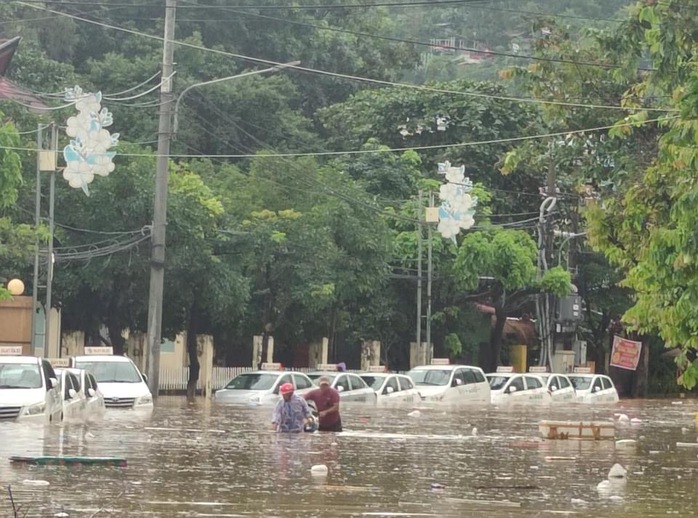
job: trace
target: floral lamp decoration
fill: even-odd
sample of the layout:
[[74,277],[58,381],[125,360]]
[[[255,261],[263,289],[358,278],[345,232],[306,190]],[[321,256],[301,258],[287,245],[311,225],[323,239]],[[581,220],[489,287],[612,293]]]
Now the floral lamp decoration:
[[438,163],[438,173],[445,175],[447,183],[441,186],[439,192],[439,197],[442,202],[438,209],[439,219],[437,230],[440,234],[456,243],[456,237],[461,231],[471,228],[475,223],[474,218],[475,208],[477,204],[477,197],[471,195],[473,185],[469,178],[464,177],[465,166],[452,167],[450,162]]
[[113,117],[107,108],[101,108],[102,92],[92,93],[84,93],[78,85],[65,91],[65,100],[75,102],[78,115],[68,118],[66,133],[71,138],[70,143],[63,149],[63,155],[67,165],[62,174],[72,188],[80,188],[89,196],[88,186],[93,180],[95,175],[108,176],[115,168],[113,161],[116,152],[107,151],[118,144],[119,133],[110,134],[107,129],[113,122]]

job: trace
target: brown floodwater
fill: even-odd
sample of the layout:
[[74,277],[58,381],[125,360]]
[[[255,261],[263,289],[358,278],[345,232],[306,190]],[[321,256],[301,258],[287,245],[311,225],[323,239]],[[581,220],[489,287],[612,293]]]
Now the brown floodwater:
[[[559,406],[548,408],[419,408],[419,416],[410,415],[414,407],[389,408],[345,405],[342,410],[345,432],[286,435],[270,432],[271,408],[222,406],[201,400],[192,405],[177,397],[160,397],[152,413],[138,414],[127,411],[109,411],[103,421],[94,425],[41,426],[0,422],[0,517],[14,516],[7,487],[11,487],[17,516],[99,517],[104,516],[221,516],[316,517],[329,516],[433,516],[542,517],[558,515],[633,517],[698,515],[698,447],[677,447],[677,443],[696,443],[698,400],[625,400],[613,407]],[[545,441],[538,438],[538,422],[544,419],[617,420],[616,439],[634,439],[636,443],[619,447],[614,441]],[[125,457],[128,467],[80,466],[30,466],[9,462],[10,455],[69,455]],[[616,462],[627,468],[627,482],[599,486]],[[326,465],[328,473],[319,477],[310,471],[313,465]],[[620,423],[613,413],[626,414]]]

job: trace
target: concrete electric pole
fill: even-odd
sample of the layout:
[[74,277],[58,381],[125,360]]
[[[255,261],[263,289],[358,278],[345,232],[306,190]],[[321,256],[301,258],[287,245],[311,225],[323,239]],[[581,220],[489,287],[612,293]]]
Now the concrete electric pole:
[[173,100],[172,85],[173,61],[175,28],[176,0],[166,0],[164,39],[160,95],[160,108],[153,215],[150,284],[148,308],[147,337],[148,356],[147,367],[148,383],[153,397],[157,397],[159,386],[159,376],[164,279],[166,227],[170,148],[172,133],[172,104]]

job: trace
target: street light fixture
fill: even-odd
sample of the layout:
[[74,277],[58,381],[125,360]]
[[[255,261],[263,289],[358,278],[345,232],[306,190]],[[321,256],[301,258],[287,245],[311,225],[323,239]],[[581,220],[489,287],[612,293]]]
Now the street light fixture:
[[12,296],[21,296],[24,292],[25,286],[23,282],[19,279],[14,278],[10,280],[7,284],[7,288]]
[[178,97],[175,104],[174,112],[173,135],[176,136],[178,129],[178,116],[180,103],[185,94],[189,92],[192,88],[223,82],[248,76],[266,73],[273,73],[283,69],[300,65],[301,61],[293,61],[268,68],[244,73],[194,84],[189,86],[182,91]]

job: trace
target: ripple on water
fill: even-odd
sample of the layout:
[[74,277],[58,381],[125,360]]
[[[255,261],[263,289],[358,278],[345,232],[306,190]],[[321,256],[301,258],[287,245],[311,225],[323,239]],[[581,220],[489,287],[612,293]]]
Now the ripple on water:
[[[407,415],[416,408],[371,408],[347,405],[342,411],[345,431],[338,434],[279,435],[269,431],[270,408],[220,406],[203,403],[188,405],[182,398],[162,397],[150,416],[111,411],[103,422],[88,426],[38,427],[3,422],[0,427],[0,476],[5,490],[11,484],[14,500],[32,515],[90,515],[99,511],[146,516],[328,516],[545,516],[557,513],[622,517],[666,515],[693,516],[698,508],[698,494],[694,488],[698,465],[695,448],[676,448],[676,443],[693,441],[698,403],[687,399],[679,406],[663,400],[625,401],[614,407],[598,408],[583,406],[504,409],[419,407],[419,419]],[[571,419],[616,421],[620,448],[613,441],[542,441],[537,435],[537,422],[543,419]],[[65,455],[126,456],[128,468],[85,466],[30,466],[9,464],[9,455]],[[628,471],[627,483],[611,492],[597,489],[614,463],[621,463]],[[11,516],[10,498],[1,498],[0,516]],[[312,466],[325,465],[328,473],[314,477]],[[618,423],[617,412],[628,416],[628,424]]]

